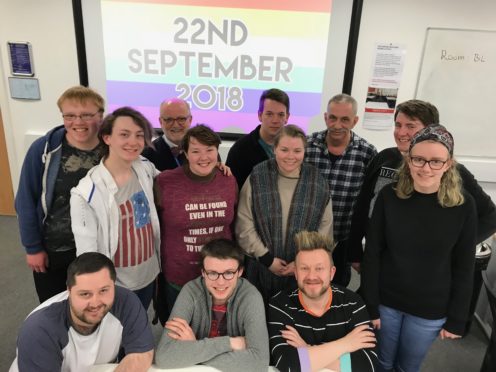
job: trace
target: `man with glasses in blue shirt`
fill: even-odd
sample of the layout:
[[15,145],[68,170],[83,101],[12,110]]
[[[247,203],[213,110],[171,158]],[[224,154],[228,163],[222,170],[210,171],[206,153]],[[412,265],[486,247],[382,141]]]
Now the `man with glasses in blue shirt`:
[[186,101],[176,98],[172,98],[163,101],[160,106],[160,112],[159,121],[164,134],[153,141],[154,149],[149,147],[144,150],[142,155],[150,160],[158,170],[162,171],[176,168],[184,162],[185,158],[181,148],[181,143],[184,136],[191,125],[192,121],[192,117],[189,105]]
[[98,164],[101,157],[100,145],[97,135],[103,117],[104,107],[104,99],[92,89],[81,86],[75,86],[67,90],[62,94],[57,103],[63,117],[63,124],[52,129],[45,135],[34,141],[28,150],[22,168],[15,204],[18,217],[21,240],[26,252],[26,261],[33,273],[36,290],[40,303],[66,289],[67,268],[76,256],[76,252],[70,217],[70,190],[77,185],[80,179],[84,177],[89,169]]
[[242,278],[244,255],[243,250],[235,243],[226,239],[216,239],[206,244],[201,251],[202,275],[186,284],[182,289],[177,299],[167,322],[156,352],[156,365],[160,368],[182,368],[199,364],[212,366],[220,370],[239,371],[267,371],[269,363],[269,347],[264,305],[261,295],[248,281]]

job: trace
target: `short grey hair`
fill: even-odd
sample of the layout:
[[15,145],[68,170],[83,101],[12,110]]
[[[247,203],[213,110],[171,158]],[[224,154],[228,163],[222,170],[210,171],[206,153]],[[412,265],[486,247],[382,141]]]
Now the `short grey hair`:
[[331,104],[332,103],[337,103],[335,104],[342,103],[346,103],[351,104],[353,113],[356,117],[357,113],[357,101],[351,96],[347,94],[343,93],[334,96],[330,99],[327,106],[328,111]]

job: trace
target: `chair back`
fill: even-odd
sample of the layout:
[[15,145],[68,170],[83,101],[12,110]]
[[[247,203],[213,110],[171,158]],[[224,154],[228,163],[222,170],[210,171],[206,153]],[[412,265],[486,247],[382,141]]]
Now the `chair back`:
[[492,281],[490,280],[488,275],[486,269],[486,271],[482,271],[481,274],[483,279],[487,294],[491,312],[493,319],[493,329],[495,329],[496,319],[496,280]]
[[481,271],[481,275],[483,279],[486,290],[490,308],[493,320],[491,337],[485,355],[480,371],[481,372],[492,372],[496,371],[496,280],[491,281],[488,276],[487,271]]

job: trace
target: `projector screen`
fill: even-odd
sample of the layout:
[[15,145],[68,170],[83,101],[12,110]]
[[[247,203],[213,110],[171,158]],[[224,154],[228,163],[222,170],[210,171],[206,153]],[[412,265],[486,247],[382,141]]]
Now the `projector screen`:
[[[205,123],[218,132],[231,133],[248,133],[259,123],[257,115],[260,95],[264,89],[277,88],[286,91],[290,98],[290,122],[298,125],[308,132],[312,120],[322,126],[322,112],[330,96],[341,91],[351,8],[348,0],[289,0],[273,2],[246,0],[86,0],[82,2],[90,86],[96,88],[106,96],[108,112],[125,105],[134,107],[142,112],[155,127],[159,127],[159,105],[165,99],[175,97],[183,98],[190,104],[194,123]],[[335,11],[346,15],[344,22],[333,15]]]

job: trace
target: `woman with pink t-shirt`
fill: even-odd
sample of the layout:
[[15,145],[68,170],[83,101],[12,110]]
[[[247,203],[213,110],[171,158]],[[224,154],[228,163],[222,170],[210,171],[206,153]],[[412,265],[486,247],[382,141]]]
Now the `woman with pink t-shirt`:
[[161,322],[165,322],[183,285],[200,275],[200,250],[205,243],[213,239],[222,238],[232,239],[232,224],[234,219],[238,193],[235,177],[226,176],[217,168],[218,160],[218,148],[221,142],[219,136],[205,125],[198,125],[189,129],[183,139],[182,148],[187,160],[181,167],[163,172],[157,177],[160,203],[159,213],[161,221],[161,254],[164,284],[159,295],[162,301],[165,296],[166,306],[158,311]]

